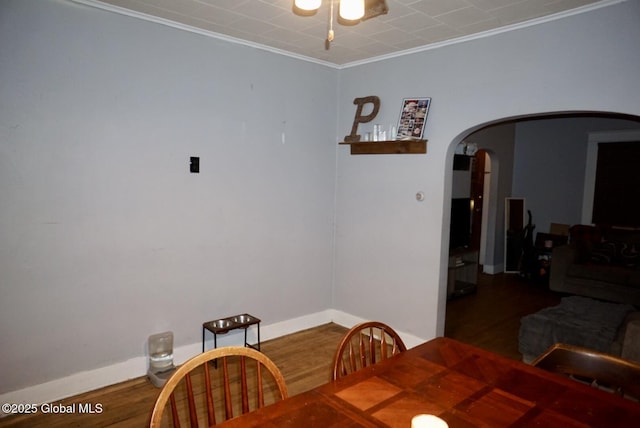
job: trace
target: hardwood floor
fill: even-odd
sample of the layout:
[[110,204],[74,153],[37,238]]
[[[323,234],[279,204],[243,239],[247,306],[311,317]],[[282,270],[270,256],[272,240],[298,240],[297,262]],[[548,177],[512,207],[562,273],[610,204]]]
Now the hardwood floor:
[[522,357],[518,350],[518,335],[520,324],[520,320],[523,316],[536,312],[545,307],[557,305],[560,301],[561,296],[555,292],[549,291],[545,285],[525,280],[514,274],[499,274],[495,275],[478,274],[478,292],[448,301],[445,326],[445,336],[453,338],[494,352],[513,359],[521,360]]
[[[103,409],[101,414],[81,414],[77,412],[70,414],[44,414],[12,416],[0,419],[0,427],[45,427],[49,428],[66,427],[147,427],[149,415],[159,391],[145,376],[55,402],[66,406],[75,403],[84,403],[101,404]],[[261,343],[261,350],[274,361],[281,371],[287,384],[289,395],[294,395],[330,381],[331,377],[333,355],[342,337],[349,330],[336,324],[331,323]]]
[[[542,286],[523,281],[516,276],[502,274],[493,276],[480,274],[477,293],[451,300],[447,306],[445,335],[515,359],[521,359],[517,349],[517,336],[521,317],[545,307],[558,304],[560,297]],[[13,416],[0,419],[0,427],[143,427],[147,425],[149,414],[159,390],[152,385],[146,377],[141,377],[56,402],[67,406],[73,403],[102,404],[102,412],[98,414],[44,414]],[[286,381],[291,396],[328,382],[330,378],[333,354],[346,328],[331,323],[262,343],[262,351],[272,359],[281,370]]]

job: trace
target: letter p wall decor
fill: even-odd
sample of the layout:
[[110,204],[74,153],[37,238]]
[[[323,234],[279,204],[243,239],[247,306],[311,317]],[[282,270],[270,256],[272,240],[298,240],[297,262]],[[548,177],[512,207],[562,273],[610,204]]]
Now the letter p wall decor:
[[[344,138],[345,142],[360,142],[360,135],[357,134],[358,125],[361,123],[368,123],[374,119],[379,111],[380,105],[380,99],[376,96],[366,96],[368,97],[355,98],[353,102],[357,107],[354,121],[352,127],[351,134]],[[363,115],[363,111],[366,104],[372,104],[372,110],[368,115]]]

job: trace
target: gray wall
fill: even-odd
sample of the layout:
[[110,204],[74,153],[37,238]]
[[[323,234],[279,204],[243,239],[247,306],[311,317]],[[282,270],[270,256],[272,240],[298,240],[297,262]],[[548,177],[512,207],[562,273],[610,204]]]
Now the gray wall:
[[588,136],[589,132],[598,132],[610,130],[640,129],[640,122],[618,119],[585,117],[583,118],[564,118],[532,120],[519,123],[516,128],[514,173],[513,180],[513,196],[526,197],[526,207],[532,211],[533,221],[536,226],[536,232],[549,232],[550,223],[579,224],[581,221]]
[[[334,304],[338,309],[367,318],[377,317],[420,337],[432,337],[444,332],[445,291],[449,213],[447,207],[451,196],[453,151],[459,141],[482,125],[528,115],[564,111],[607,111],[640,115],[640,89],[636,77],[640,69],[640,51],[636,48],[640,35],[640,2],[624,2],[597,10],[481,39],[347,69],[340,74],[338,136],[347,135],[353,116],[353,98],[376,94],[383,102],[376,122],[391,123],[397,118],[401,98],[416,96],[431,96],[432,104],[427,123],[428,154],[424,156],[351,156],[345,146],[338,149],[336,257]],[[423,191],[427,197],[422,203],[415,200],[416,191]]]
[[[200,342],[202,321],[247,311],[258,314],[266,325],[331,307],[337,71],[333,69],[60,0],[38,1],[3,1],[0,13],[0,240],[0,393],[144,355],[145,341],[150,334],[172,329],[177,346]],[[200,156],[201,173],[189,174],[189,156]]]
[[[591,12],[490,37],[342,70],[335,70],[58,0],[3,2],[0,25],[0,291],[1,392],[12,390],[142,355],[147,335],[172,328],[179,344],[200,342],[201,322],[217,315],[256,310],[268,324],[331,307],[359,317],[381,319],[404,331],[426,339],[443,333],[448,229],[453,147],[481,125],[508,118],[553,111],[586,110],[640,114],[639,2],[625,2]],[[347,147],[336,145],[351,128],[354,98],[369,95],[381,96],[380,124],[396,122],[402,97],[432,96],[433,102],[427,123],[428,155],[350,156]],[[188,157],[201,156],[201,174],[188,174]],[[415,200],[417,190],[426,193],[423,203]]]

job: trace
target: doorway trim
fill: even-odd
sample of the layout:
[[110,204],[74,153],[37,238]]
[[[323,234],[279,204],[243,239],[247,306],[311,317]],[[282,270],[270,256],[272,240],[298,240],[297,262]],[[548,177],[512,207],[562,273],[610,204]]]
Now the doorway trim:
[[640,130],[623,130],[621,131],[613,131],[593,132],[588,134],[588,141],[585,168],[585,172],[581,221],[582,224],[592,224],[592,216],[594,196],[598,148],[598,143],[607,143],[633,141],[640,141]]

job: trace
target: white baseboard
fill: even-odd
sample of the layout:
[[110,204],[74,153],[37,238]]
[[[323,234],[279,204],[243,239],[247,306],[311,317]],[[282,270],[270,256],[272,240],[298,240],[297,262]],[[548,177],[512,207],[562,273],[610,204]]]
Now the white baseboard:
[[[87,371],[80,372],[69,376],[0,395],[0,403],[21,403],[38,404],[48,403],[68,397],[144,375],[146,371],[146,357],[140,356],[109,366]],[[5,412],[1,412],[0,417],[6,416]]]
[[[349,314],[347,313],[335,310],[328,310],[332,315],[332,322],[348,328],[350,328],[355,325],[362,322],[366,321],[366,320]],[[407,348],[411,348],[425,342],[425,341],[429,339],[419,337],[402,331],[396,330],[401,337]]]
[[483,273],[490,274],[492,275],[495,274],[504,272],[504,266],[503,264],[493,265],[485,265],[487,264],[483,265]]
[[[69,376],[0,395],[0,403],[23,403],[40,404],[52,402],[145,375],[148,367],[148,357],[143,355],[109,366],[81,372]],[[331,322],[341,325],[348,328],[366,320],[341,311],[329,309],[319,312],[267,325],[261,327],[260,335],[261,342]],[[178,365],[201,352],[203,343],[199,342],[179,347],[174,349],[174,362]],[[217,346],[225,346],[242,344],[244,339],[243,332],[226,334],[217,338]],[[424,339],[398,331],[409,348],[425,341]],[[257,343],[257,328],[250,328],[247,332],[247,342],[252,343]],[[206,337],[205,349],[212,349],[213,337]],[[6,416],[5,412],[0,412],[0,417]]]

